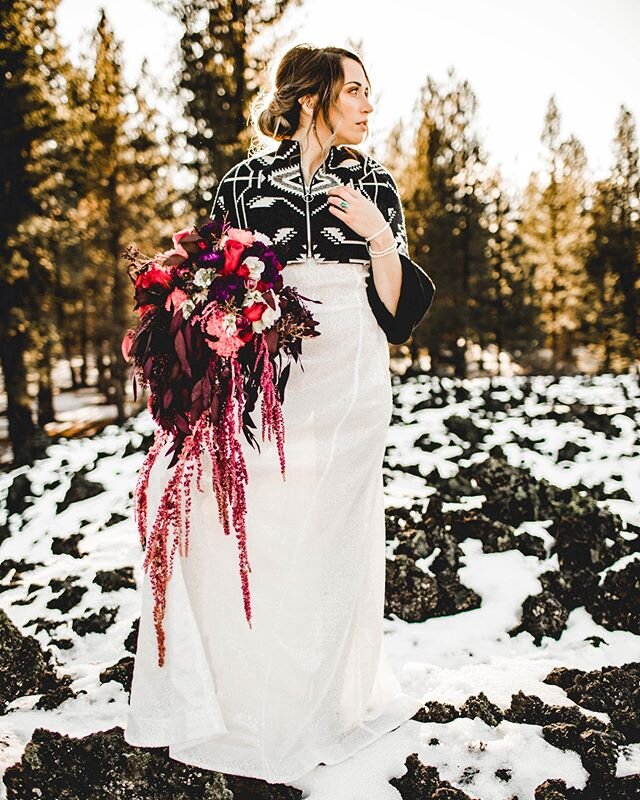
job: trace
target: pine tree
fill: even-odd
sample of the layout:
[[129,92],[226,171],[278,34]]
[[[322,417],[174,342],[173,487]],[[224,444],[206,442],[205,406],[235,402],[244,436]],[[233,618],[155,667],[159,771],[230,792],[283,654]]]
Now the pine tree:
[[532,175],[526,190],[523,214],[522,234],[534,272],[533,279],[537,302],[541,311],[541,323],[552,352],[552,367],[556,371],[574,368],[574,346],[583,342],[583,322],[589,306],[590,295],[586,263],[591,238],[588,205],[589,186],[586,176],[586,158],[581,143],[573,136],[560,142],[560,117],[555,100],[552,96],[546,114],[542,140],[546,148],[546,167],[542,176]]
[[[29,463],[41,452],[46,441],[41,429],[34,424],[28,385],[28,373],[30,350],[42,336],[46,345],[43,356],[34,360],[34,367],[39,368],[41,380],[41,422],[51,416],[50,387],[45,385],[50,356],[48,326],[51,310],[52,265],[47,245],[53,223],[48,218],[47,198],[55,187],[55,176],[59,173],[56,147],[60,129],[57,101],[60,91],[58,82],[61,54],[55,31],[55,12],[60,0],[0,0],[0,90],[4,108],[0,122],[0,145],[3,161],[3,189],[0,204],[0,353],[7,399],[7,412],[14,463]],[[43,348],[34,348],[37,357]]]
[[640,359],[640,323],[639,314],[640,278],[640,160],[634,119],[630,111],[622,106],[618,117],[614,145],[614,160],[610,180],[599,182],[594,207],[595,243],[589,268],[602,282],[604,300],[603,310],[610,322],[610,330],[615,338],[608,341],[607,366],[616,358],[618,369],[626,368]]
[[[70,380],[73,389],[88,386],[88,370],[96,277],[90,258],[92,238],[100,225],[100,218],[90,196],[90,176],[87,166],[92,150],[92,113],[89,102],[90,79],[85,66],[67,68],[65,100],[63,107],[65,115],[65,136],[62,144],[65,167],[56,197],[60,207],[59,234],[55,257],[56,277],[55,291],[56,315],[62,350],[70,369]],[[82,360],[77,371],[71,363],[77,354]]]
[[499,362],[502,355],[508,353],[509,357],[517,362],[525,361],[537,347],[542,334],[537,325],[538,308],[533,287],[532,274],[526,262],[524,245],[519,232],[520,216],[502,187],[503,181],[500,172],[496,171],[488,183],[489,197],[485,211],[485,224],[488,232],[487,255],[490,272],[490,286],[488,292],[491,299],[484,342],[486,346],[495,345]]
[[91,112],[91,136],[88,141],[89,165],[87,171],[87,202],[98,223],[92,235],[88,256],[93,276],[91,287],[94,299],[92,308],[94,347],[97,357],[99,386],[116,406],[117,422],[126,420],[125,400],[128,369],[121,353],[121,340],[131,322],[131,286],[122,252],[133,239],[144,252],[148,246],[155,252],[161,233],[168,236],[174,229],[173,211],[177,196],[167,177],[173,163],[169,154],[171,138],[163,142],[164,132],[156,113],[145,97],[143,86],[151,84],[144,64],[141,87],[133,93],[136,111],[128,111],[126,102],[131,96],[123,80],[119,45],[103,11],[96,32],[96,61],[94,74],[89,86],[88,101]]
[[178,142],[189,159],[183,163],[192,174],[195,186],[191,196],[197,215],[209,213],[218,181],[231,166],[246,157],[251,145],[251,131],[248,125],[249,104],[261,85],[266,65],[264,51],[261,57],[253,54],[255,40],[280,18],[291,0],[276,0],[268,6],[258,0],[156,0],[156,5],[174,14],[182,24],[184,32],[180,42],[180,64],[176,90],[183,99],[187,127],[186,132]]
[[438,369],[441,359],[451,360],[457,377],[466,375],[466,349],[473,339],[478,340],[488,306],[488,265],[485,255],[486,233],[481,224],[485,203],[486,159],[473,128],[477,101],[467,81],[454,83],[454,72],[451,68],[448,74],[451,87],[442,89],[429,77],[423,90],[419,107],[420,118],[408,168],[406,203],[407,229],[417,261],[423,264],[436,283],[438,295],[427,321],[414,332],[417,346],[428,346],[434,369]]

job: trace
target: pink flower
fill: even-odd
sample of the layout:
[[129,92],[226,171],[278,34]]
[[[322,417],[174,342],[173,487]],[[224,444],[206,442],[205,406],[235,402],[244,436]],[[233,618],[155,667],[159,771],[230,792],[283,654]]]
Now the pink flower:
[[222,317],[213,312],[207,319],[204,325],[206,332],[213,336],[218,337],[217,341],[213,341],[207,340],[207,345],[221,356],[231,357],[235,358],[240,348],[244,345],[244,341],[235,334],[229,335],[224,327]]
[[167,297],[165,304],[165,309],[169,311],[171,310],[171,305],[173,306],[173,310],[175,311],[179,310],[188,298],[188,295],[180,288],[176,287]]
[[174,247],[174,251],[167,251],[167,255],[173,254],[177,254],[181,255],[185,258],[187,258],[188,254],[184,248],[180,245],[180,241],[187,236],[193,233],[193,230],[189,228],[190,229],[184,229],[173,234],[172,239]]
[[129,355],[135,331],[130,328],[125,335],[122,340],[121,347],[122,354],[125,361],[129,361]]
[[228,228],[225,234],[231,239],[242,243],[243,245],[248,246],[252,244],[255,240],[252,232],[248,230],[239,228]]

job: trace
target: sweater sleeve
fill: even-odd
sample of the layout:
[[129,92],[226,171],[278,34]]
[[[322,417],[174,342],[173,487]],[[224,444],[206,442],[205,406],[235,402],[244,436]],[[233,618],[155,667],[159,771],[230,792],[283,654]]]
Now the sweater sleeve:
[[236,164],[218,182],[216,193],[210,214],[210,218],[227,214],[231,227],[240,228],[237,211],[237,201],[235,187],[235,179],[237,175],[240,164]]
[[429,275],[409,257],[407,236],[403,208],[397,186],[392,176],[387,172],[385,182],[378,190],[377,204],[385,217],[389,222],[397,244],[402,268],[402,280],[399,300],[395,315],[391,314],[379,296],[373,278],[373,268],[371,268],[367,280],[367,293],[370,305],[377,321],[384,331],[389,342],[395,344],[401,344],[407,341],[418,324],[427,313],[432,303],[436,287]]

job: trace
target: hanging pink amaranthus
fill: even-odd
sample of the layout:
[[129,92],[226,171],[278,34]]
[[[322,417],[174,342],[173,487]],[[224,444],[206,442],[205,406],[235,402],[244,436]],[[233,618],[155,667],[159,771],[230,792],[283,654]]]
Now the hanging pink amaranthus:
[[[158,425],[152,445],[143,462],[135,488],[134,511],[154,599],[154,618],[160,667],[165,663],[166,647],[163,625],[168,583],[172,573],[176,549],[183,558],[189,553],[192,483],[203,492],[203,455],[208,454],[211,464],[211,487],[215,493],[221,525],[226,536],[235,529],[239,555],[239,568],[245,615],[251,628],[250,565],[247,549],[246,504],[247,469],[239,437],[241,430],[249,444],[260,450],[251,414],[261,393],[261,441],[276,439],[282,477],[285,478],[285,429],[282,408],[291,359],[300,359],[302,338],[320,335],[316,323],[294,287],[284,286],[281,275],[284,263],[265,235],[229,227],[223,219],[213,219],[202,226],[173,234],[174,249],[147,259],[132,245],[126,251],[140,322],[122,339],[123,356],[132,363],[134,397],[138,396],[136,380],[150,389],[149,408]],[[152,469],[162,452],[173,455],[168,467],[173,469],[163,491],[152,525],[148,526],[148,485]],[[283,368],[282,355],[289,357]]]

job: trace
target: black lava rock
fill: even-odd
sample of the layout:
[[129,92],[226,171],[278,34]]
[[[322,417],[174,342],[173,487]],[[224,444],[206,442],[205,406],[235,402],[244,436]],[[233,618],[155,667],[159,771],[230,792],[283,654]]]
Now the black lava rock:
[[529,595],[523,603],[520,623],[508,632],[510,636],[514,636],[524,631],[530,632],[536,645],[540,644],[544,635],[555,639],[559,639],[565,626],[569,613],[565,606],[551,593],[544,591],[536,595]]
[[132,656],[126,656],[115,664],[107,668],[101,672],[99,678],[101,683],[105,683],[109,681],[114,681],[120,683],[128,694],[131,689],[131,684],[133,675],[134,659]]
[[109,608],[103,606],[99,612],[93,613],[73,620],[72,627],[75,633],[81,636],[91,633],[104,633],[114,622],[118,612],[118,607]]
[[583,707],[593,711],[604,712],[608,714],[613,727],[622,734],[627,742],[640,742],[640,662],[631,662],[620,666],[608,666],[592,671],[582,671],[577,669],[555,668],[544,679],[545,683],[560,686],[571,700]]
[[503,719],[503,714],[499,707],[490,701],[482,690],[478,695],[469,696],[459,709],[460,717],[479,718],[488,725],[494,727],[498,725]]
[[196,768],[168,758],[168,748],[135,748],[124,742],[121,728],[114,728],[77,739],[37,727],[27,746],[20,762],[6,770],[4,777],[8,800],[97,800],[173,800],[177,797],[188,800],[234,800],[221,773]]
[[63,500],[57,503],[56,508],[56,513],[58,514],[65,510],[72,503],[84,500],[97,495],[105,491],[104,486],[100,483],[87,479],[84,475],[82,469],[73,475],[68,491]]
[[31,503],[28,498],[32,498],[32,492],[31,483],[27,474],[21,473],[14,478],[8,489],[6,500],[6,506],[8,515],[17,514],[22,514]]
[[84,595],[88,591],[87,588],[79,585],[73,585],[68,587],[58,596],[47,603],[47,608],[57,609],[65,613],[78,604]]
[[42,650],[39,643],[33,636],[24,636],[1,609],[0,611],[0,713],[5,713],[7,705],[14,700],[25,695],[43,694],[36,707],[47,709],[55,708],[64,700],[74,696],[74,692],[70,689],[71,677],[57,674],[50,653]]
[[130,566],[126,566],[107,571],[98,571],[95,576],[93,582],[99,585],[103,592],[109,592],[116,591],[123,588],[136,588],[136,583],[134,577],[134,568]]
[[463,791],[453,786],[447,781],[441,779],[437,769],[432,766],[424,765],[420,760],[417,753],[411,753],[405,760],[406,773],[400,777],[391,778],[389,782],[399,793],[404,800],[480,800],[467,794]]
[[640,560],[631,561],[622,569],[608,571],[602,584],[596,588],[591,598],[586,598],[585,606],[596,622],[609,630],[626,630],[640,635],[640,614],[638,610],[638,599],[640,595]]
[[53,537],[51,544],[52,554],[66,554],[78,559],[85,557],[85,553],[80,553],[78,546],[84,537],[80,532],[66,537]]
[[430,722],[439,723],[444,723],[452,721],[460,716],[459,712],[452,704],[444,703],[437,701],[428,701],[422,708],[417,711],[412,718],[416,721],[426,723]]

